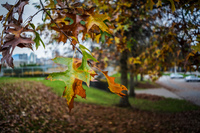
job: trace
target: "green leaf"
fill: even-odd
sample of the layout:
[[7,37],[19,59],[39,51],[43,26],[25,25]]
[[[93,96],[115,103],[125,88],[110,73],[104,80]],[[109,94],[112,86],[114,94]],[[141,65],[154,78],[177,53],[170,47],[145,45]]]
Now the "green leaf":
[[35,31],[35,25],[32,23],[30,23],[30,25]]
[[102,32],[101,30],[101,42],[104,43],[105,43],[105,38],[106,32]]
[[44,43],[40,37],[39,33],[35,32],[36,36],[34,40],[34,41],[36,44],[36,48],[37,50],[40,45],[40,41],[45,49],[45,44]]
[[[93,61],[97,62],[97,61],[92,55],[87,52],[88,51],[91,53],[89,49],[88,49],[84,46],[80,44],[80,46],[79,47],[82,52],[83,57],[82,58],[82,63],[80,67],[77,69],[80,70],[88,72],[91,71],[91,73],[94,73],[94,70],[93,72],[90,66],[89,66],[87,61],[88,59],[92,59]],[[90,74],[89,72],[87,75],[87,78]]]
[[54,4],[56,5],[57,4],[57,0],[54,0]]
[[106,32],[105,31],[105,35],[109,37],[112,37],[112,35]]
[[33,29],[36,37],[35,37],[34,41],[36,45],[36,48],[37,50],[40,45],[40,41],[45,49],[45,44],[44,43],[40,37],[39,33],[35,30],[35,25],[31,23],[30,24],[30,25]]
[[80,24],[85,25],[85,21],[81,20],[80,23]]
[[107,32],[104,31],[104,32],[101,30],[100,29],[101,37],[100,41],[103,43],[105,43],[106,39],[105,40],[105,36],[112,37],[112,35]]
[[[83,54],[83,56],[84,58],[90,59],[96,62],[99,62],[96,60],[96,58],[93,57],[91,54],[88,54],[92,52],[84,46],[80,44],[79,48],[80,47],[81,50]],[[85,51],[87,50],[88,52]],[[88,53],[88,52],[90,52]]]
[[135,43],[136,45],[137,41],[132,37],[131,38],[127,43],[127,47],[130,51],[131,50]]
[[[45,22],[48,16],[45,12],[45,18],[44,16],[43,22]],[[51,14],[49,9],[47,12],[47,13]]]
[[[77,70],[76,65],[74,62],[74,59],[70,58],[61,57],[57,57],[53,59],[54,62],[58,64],[67,65],[68,69],[66,71],[62,72],[54,73],[51,74],[46,78],[52,81],[58,80],[62,81],[66,84],[66,88],[63,94],[63,97],[65,97],[67,101],[67,104],[70,105],[71,101],[74,96],[74,84],[76,79],[81,80],[87,83],[88,87],[89,86],[90,80],[91,78],[88,67],[89,66],[85,65],[85,59],[87,58],[83,58],[84,63],[83,61],[80,66]],[[87,61],[86,62],[87,64]]]
[[80,50],[81,48],[84,52],[86,50],[91,53],[91,51],[83,45],[79,44]]
[[124,29],[125,31],[129,31],[129,25],[124,25]]
[[63,20],[68,21],[69,19],[70,23],[69,25],[73,24],[74,22],[75,21],[71,18],[67,17]]

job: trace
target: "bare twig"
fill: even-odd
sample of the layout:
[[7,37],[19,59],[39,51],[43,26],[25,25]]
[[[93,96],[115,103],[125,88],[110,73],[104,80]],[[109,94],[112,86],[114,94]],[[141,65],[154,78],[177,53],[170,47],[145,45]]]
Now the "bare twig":
[[38,11],[33,15],[32,14],[32,18],[36,15],[41,11],[48,10],[57,10],[70,9],[68,8],[50,8],[44,9],[45,8],[41,9]]
[[24,22],[24,26],[26,21],[27,21],[31,22],[34,17],[40,12],[46,10],[57,10],[70,9],[68,8],[49,8],[45,9],[41,9],[36,12],[36,13],[31,16],[29,16]]

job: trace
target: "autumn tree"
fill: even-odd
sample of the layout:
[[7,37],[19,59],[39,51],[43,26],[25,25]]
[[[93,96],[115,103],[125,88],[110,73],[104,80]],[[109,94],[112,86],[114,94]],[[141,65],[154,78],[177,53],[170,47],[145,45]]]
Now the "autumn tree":
[[[50,80],[62,80],[66,85],[63,95],[66,99],[70,111],[73,107],[73,102],[76,95],[80,95],[83,98],[87,97],[85,91],[82,87],[82,81],[84,81],[88,86],[96,74],[95,70],[102,72],[108,82],[109,88],[111,91],[122,97],[120,101],[120,106],[129,106],[127,91],[128,81],[127,74],[129,70],[128,67],[128,59],[131,54],[132,58],[129,64],[136,66],[132,73],[149,74],[152,80],[156,80],[160,75],[161,69],[171,57],[166,52],[171,52],[175,56],[184,55],[183,57],[187,57],[183,62],[187,62],[192,55],[196,54],[199,49],[199,43],[194,43],[199,41],[198,34],[199,28],[194,26],[200,22],[193,23],[192,20],[198,17],[198,11],[199,7],[197,2],[187,0],[183,1],[175,0],[143,0],[139,1],[119,0],[114,1],[106,0],[86,0],[82,2],[76,1],[52,0],[38,1],[40,2],[34,6],[39,10],[24,21],[22,15],[23,15],[24,7],[28,4],[28,0],[18,0],[14,6],[7,3],[2,5],[2,6],[8,10],[7,14],[0,17],[4,27],[1,38],[1,45],[0,52],[2,52],[3,57],[1,60],[2,65],[5,61],[8,66],[14,68],[12,54],[16,46],[17,47],[24,48],[24,47],[32,49],[33,44],[37,48],[41,45],[46,46],[39,35],[48,31],[46,35],[51,37],[57,43],[70,41],[72,48],[82,54],[82,59],[61,57],[54,58],[53,61],[58,64],[66,65],[68,69],[65,72],[53,73],[46,77]],[[113,44],[116,46],[116,50],[120,53],[121,81],[122,85],[115,83],[114,78],[107,75],[107,72],[100,70],[95,64],[95,62],[99,62],[94,58],[89,49],[79,43],[80,39],[85,40],[89,38],[95,41],[99,42],[103,45],[103,49],[108,47]],[[34,25],[31,21],[39,12],[43,12],[43,23],[37,26]],[[158,19],[162,20],[168,14],[174,17],[169,25],[163,25],[156,23]],[[30,32],[34,33],[34,38],[32,38],[25,32]],[[177,15],[179,18],[182,14],[181,21],[177,20]],[[188,41],[196,36],[197,40]],[[192,15],[197,16],[188,21]],[[196,58],[191,63],[197,62],[198,58]],[[184,50],[188,50],[186,56]]]
[[[197,25],[199,24],[198,13],[199,10],[195,2],[187,1],[183,1],[176,3],[170,8],[166,6],[162,7],[154,13],[157,17],[157,22],[156,26],[154,30],[154,36],[151,37],[151,41],[152,45],[151,50],[150,49],[146,52],[142,53],[141,56],[144,60],[146,58],[150,60],[146,60],[146,64],[156,64],[152,66],[157,69],[158,70],[153,72],[152,69],[148,72],[156,79],[161,75],[161,70],[167,70],[167,66],[169,68],[174,66],[177,65],[181,67],[186,70],[187,67],[191,66],[191,61],[193,65],[197,65],[197,70],[199,65],[197,60],[199,55],[198,51],[199,45],[198,35],[199,33],[199,29]],[[153,54],[155,59],[151,61],[152,57],[151,58],[153,52]],[[194,62],[191,60],[194,55],[195,60]],[[144,69],[148,70],[148,69],[144,67]],[[156,77],[152,75],[157,75],[157,77]],[[147,66],[151,66],[152,65],[145,65]],[[145,62],[142,63],[145,64]],[[194,64],[195,61],[196,64]]]
[[[198,15],[198,11],[197,2],[173,0],[162,0],[155,1],[151,0],[143,1],[130,1],[126,0],[120,1],[113,1],[106,0],[102,1],[94,1],[95,5],[97,5],[98,9],[109,14],[109,16],[112,16],[111,23],[115,26],[114,35],[114,42],[117,47],[119,52],[121,51],[120,68],[121,66],[121,83],[128,87],[127,72],[130,70],[131,72],[131,81],[133,81],[133,73],[140,74],[149,74],[151,79],[154,81],[161,76],[161,70],[166,70],[166,67],[171,67],[177,62],[178,64],[182,63],[186,63],[188,59],[195,51],[190,48],[199,48],[199,43],[195,45],[194,41],[187,42],[189,38],[195,37],[199,33],[192,33],[192,30],[198,32],[197,27],[198,23],[198,19],[196,19]],[[121,106],[129,106],[128,100],[127,96],[120,101]],[[128,66],[127,61],[128,57],[127,54],[132,52],[132,57],[129,61],[130,67],[131,69],[128,70]],[[183,44],[181,46],[177,39],[182,36],[185,41],[185,45]],[[131,88],[130,91],[131,95],[134,95],[134,92]],[[190,24],[192,20],[189,19],[190,17],[194,20],[192,25]],[[180,35],[183,33],[187,33],[191,37],[184,35],[186,34]],[[184,19],[187,15],[187,25]],[[134,88],[131,82],[129,87]],[[197,11],[196,14],[192,12]],[[178,29],[177,27],[182,27]],[[195,58],[197,63],[197,58]],[[147,40],[146,42],[143,40]],[[185,56],[181,55],[185,54]]]

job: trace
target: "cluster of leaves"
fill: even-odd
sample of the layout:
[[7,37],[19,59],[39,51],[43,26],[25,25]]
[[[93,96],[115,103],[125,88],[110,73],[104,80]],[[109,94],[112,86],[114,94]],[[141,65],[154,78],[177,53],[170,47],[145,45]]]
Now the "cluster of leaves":
[[[87,4],[83,4],[75,1],[71,2],[63,2],[60,0],[51,0],[46,3],[45,9],[46,8],[55,8],[59,10],[50,10],[49,13],[52,14],[53,19],[51,19],[47,14],[45,18],[44,17],[44,22],[50,20],[50,23],[47,22],[43,27],[47,27],[48,29],[52,29],[56,31],[57,31],[57,35],[52,37],[58,41],[56,42],[62,42],[66,43],[69,39],[74,48],[77,43],[79,43],[78,36],[81,32],[82,34],[82,40],[86,40],[88,37],[93,39],[93,41],[96,37],[99,43],[99,37],[101,36],[105,36],[105,34],[110,35],[112,32],[112,27],[110,23],[109,24],[110,18],[107,14],[105,14],[99,13],[97,9],[96,11],[94,7]],[[59,32],[62,30],[64,32]],[[71,37],[71,39],[68,38]]]
[[[128,1],[130,0],[116,1],[110,2],[109,0],[99,1],[94,0],[95,6],[96,4],[98,9],[102,12],[106,12],[111,18],[110,22],[114,25],[115,29],[113,31],[114,38],[111,38],[108,36],[105,37],[105,41],[104,43],[108,44],[108,48],[113,39],[118,51],[123,51],[127,49],[132,53],[130,60],[138,58],[137,59],[134,63],[130,61],[129,60],[129,64],[135,66],[133,67],[136,74],[139,73],[152,73],[151,71],[147,72],[145,71],[147,68],[144,69],[144,64],[141,64],[143,61],[141,60],[140,62],[140,57],[136,57],[141,55],[145,50],[148,51],[147,46],[145,46],[150,44],[149,42],[145,42],[146,39],[151,37],[153,33],[152,28],[155,24],[153,24],[155,20],[156,22],[157,17],[147,10],[160,7],[165,3],[160,0],[155,2],[153,0],[141,1]],[[148,70],[151,70],[155,68],[153,64],[157,64],[156,60],[149,57],[149,61],[148,65],[146,59],[146,67],[148,67]],[[175,2],[178,2],[177,0],[174,2],[173,0],[172,1],[168,1],[167,4],[171,6],[171,9],[175,7]],[[161,69],[155,69],[152,75],[158,75],[160,70]],[[142,65],[134,65],[138,62]],[[153,50],[152,48],[152,51],[148,53],[151,54]],[[125,53],[128,54],[128,52]]]
[[[161,71],[164,71],[171,67],[173,67],[175,64],[182,67],[186,69],[186,66],[190,66],[196,65],[196,71],[199,65],[199,36],[198,38],[199,30],[198,26],[199,24],[198,14],[199,8],[197,2],[188,1],[170,0],[162,0],[132,1],[124,0],[123,3],[119,1],[110,2],[109,0],[105,0],[103,1],[94,1],[100,11],[107,13],[111,18],[112,24],[116,27],[114,31],[115,38],[114,36],[115,43],[120,50],[129,49],[131,56],[129,60],[129,64],[131,69],[130,71],[136,73],[136,75],[140,73],[149,74],[152,80],[156,80],[161,75]],[[150,9],[152,11],[147,11]]]
[[[82,60],[73,58],[58,57],[53,59],[55,63],[67,66],[67,70],[63,72],[55,73],[50,74],[46,79],[53,80],[60,80],[65,82],[66,86],[62,96],[66,98],[69,109],[71,110],[73,107],[74,98],[79,94],[82,98],[86,98],[86,93],[82,86],[82,80],[89,86],[91,80],[93,80],[95,75],[97,75],[94,70],[90,67],[92,65],[89,60],[97,61],[91,54],[90,50],[85,47],[79,43],[78,38],[79,33],[83,33],[82,39],[85,40],[86,39],[86,35],[94,39],[95,37],[100,35],[103,36],[106,34],[112,33],[111,26],[108,22],[109,16],[105,14],[101,14],[96,11],[94,7],[89,7],[79,3],[74,4],[74,2],[70,3],[65,2],[60,0],[50,0],[46,2],[45,8],[41,0],[40,3],[43,11],[46,16],[44,22],[50,19],[50,23],[46,23],[43,27],[46,27],[57,32],[58,32],[58,39],[54,38],[59,42],[66,42],[68,39],[75,50],[76,48],[82,55]],[[8,66],[14,68],[12,54],[16,46],[21,48],[26,47],[32,49],[32,45],[35,43],[37,49],[40,45],[40,41],[44,46],[39,34],[36,29],[41,31],[45,30],[40,28],[42,26],[35,27],[35,25],[31,23],[32,19],[37,13],[30,17],[29,21],[23,22],[22,17],[24,6],[29,2],[26,0],[20,0],[14,5],[7,4],[1,5],[9,11],[3,19],[4,24],[4,28],[2,36],[2,46],[0,50],[2,53],[3,57],[1,60],[2,63],[6,62]],[[120,96],[126,95],[120,91],[128,89],[125,86],[115,83],[113,77],[109,77],[106,72],[100,70],[105,76],[108,82],[110,90]],[[27,32],[31,32],[35,33],[35,38],[34,40],[25,33]],[[19,18],[16,19],[14,16],[15,13],[18,13]],[[79,44],[79,48],[75,45],[78,43]],[[89,66],[88,62],[91,64]]]
[[[167,69],[176,65],[185,69],[186,71],[193,68],[194,64],[196,66],[196,70],[198,70],[200,64],[199,59],[200,59],[199,48],[199,37],[198,39],[199,31],[199,27],[196,25],[199,25],[199,14],[198,16],[199,9],[194,2],[189,1],[185,2],[181,1],[178,3],[174,3],[174,8],[178,9],[170,11],[167,7],[161,7],[160,10],[154,10],[154,15],[156,15],[157,21],[160,20],[156,25],[152,32],[152,35],[149,42],[151,45],[136,58],[132,58],[136,64],[140,65],[139,73],[143,72],[151,75],[153,80],[155,80],[161,75],[160,71],[164,71],[169,70]],[[166,24],[160,24],[162,20]],[[171,17],[165,17],[169,15]],[[133,61],[130,63],[134,64]]]
[[[22,15],[24,8],[25,5],[29,3],[28,2],[24,0],[25,1],[18,1],[18,3],[14,5],[11,5],[7,3],[2,5],[5,8],[9,11],[6,16],[2,19],[6,22],[4,24],[4,28],[3,32],[7,35],[4,36],[4,39],[2,39],[3,37],[3,33],[1,39],[1,43],[3,43],[3,46],[1,46],[0,51],[1,53],[2,51],[3,58],[1,59],[1,63],[2,62],[6,61],[7,65],[13,68],[14,67],[13,62],[12,54],[16,46],[21,48],[26,47],[32,49],[32,44],[34,43],[31,38],[24,36],[23,33],[26,32],[33,31],[27,27],[29,26],[27,25],[22,26],[21,24],[23,20],[22,19]],[[13,17],[15,13],[17,13],[19,17],[17,19]]]

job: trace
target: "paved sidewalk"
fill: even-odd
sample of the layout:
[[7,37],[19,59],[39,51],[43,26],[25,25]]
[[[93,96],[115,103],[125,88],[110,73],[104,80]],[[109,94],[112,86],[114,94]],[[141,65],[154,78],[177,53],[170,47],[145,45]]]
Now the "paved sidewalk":
[[182,98],[195,104],[199,106],[200,106],[200,82],[185,82],[184,79],[170,79],[170,77],[168,76],[164,76],[162,77],[157,81],[155,82],[157,83],[171,91],[175,94]]
[[135,91],[136,94],[150,94],[159,96],[163,96],[167,98],[169,98],[182,99],[182,98],[172,92],[167,90],[168,89],[160,88],[155,88],[157,89],[152,89],[138,90]]

